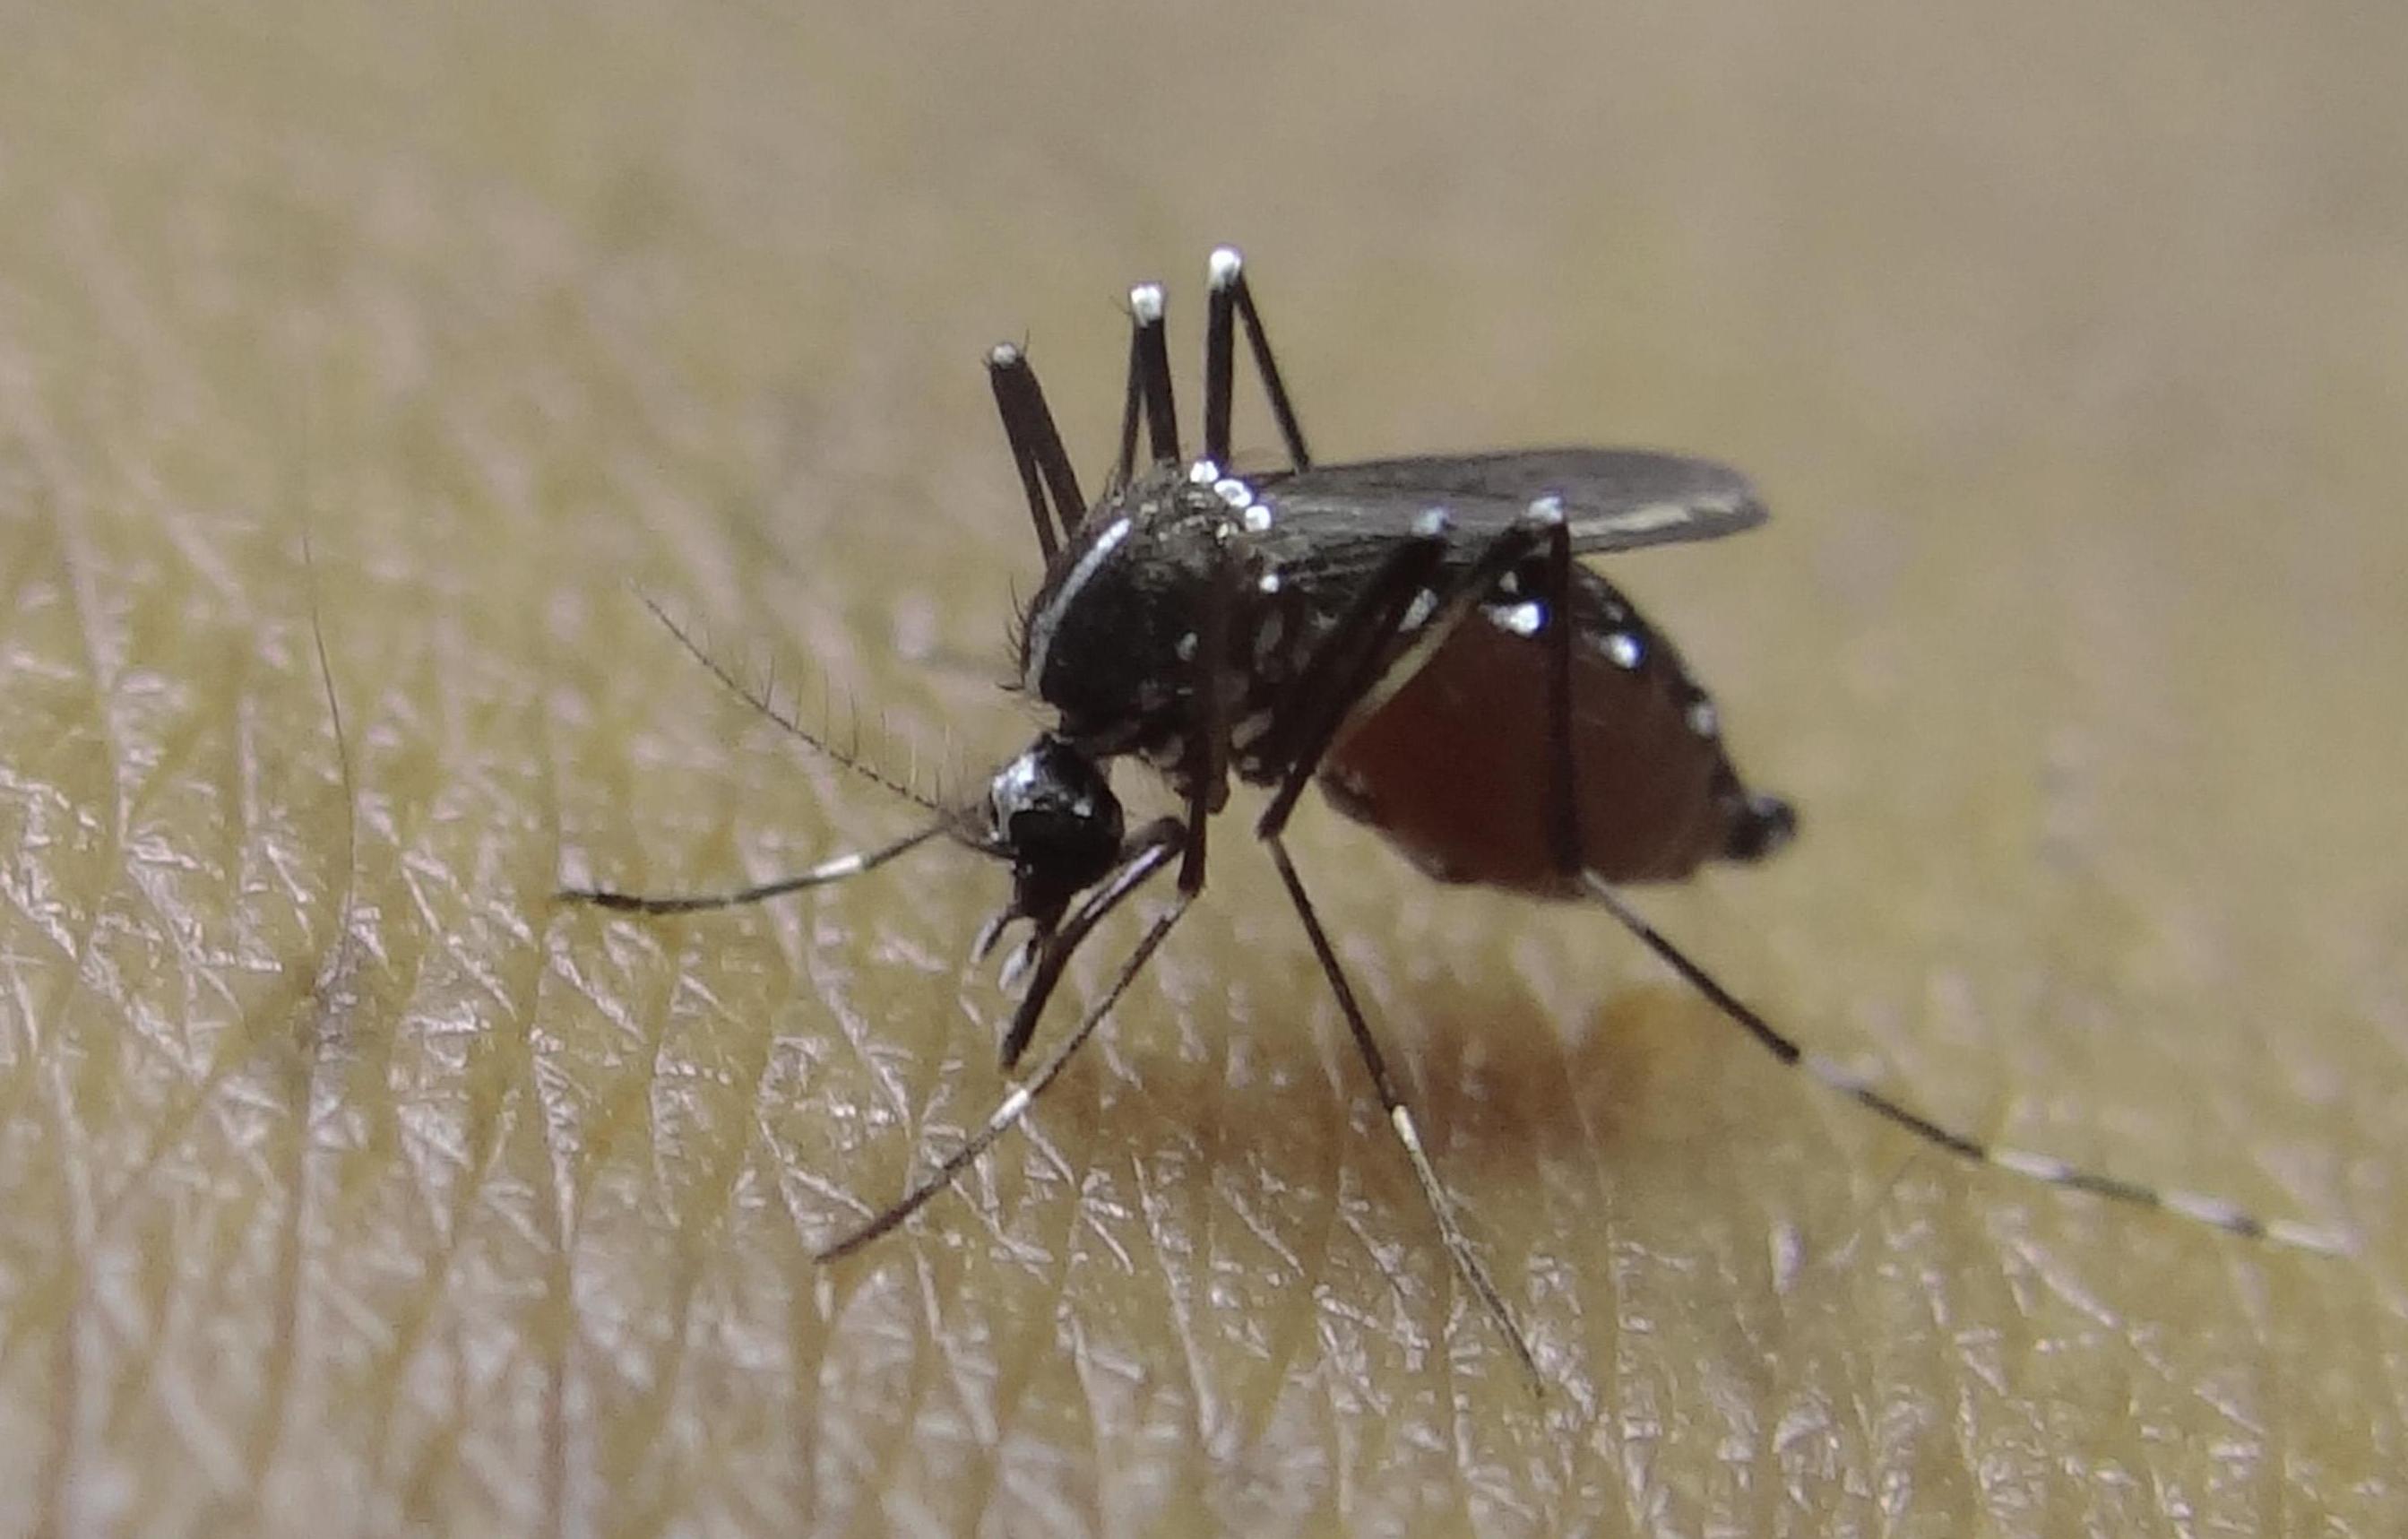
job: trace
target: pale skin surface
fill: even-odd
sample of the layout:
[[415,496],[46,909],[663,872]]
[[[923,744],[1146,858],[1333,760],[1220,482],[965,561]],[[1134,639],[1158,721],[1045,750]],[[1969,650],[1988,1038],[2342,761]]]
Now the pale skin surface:
[[[1668,10],[1647,29],[1381,21],[1098,6],[1040,32],[963,9],[833,28],[745,7],[637,7],[514,21],[265,4],[208,22],[46,11],[0,63],[0,1531],[289,1532],[2387,1532],[2408,1515],[2399,1109],[2407,1080],[2406,486],[2408,174],[2391,87],[2408,22],[2021,9],[1959,36],[1915,8]],[[1029,1127],[896,1238],[831,1272],[807,1258],[993,1104],[1003,999],[961,956],[1002,874],[952,851],[775,910],[641,924],[550,906],[563,876],[676,889],[759,877],[909,827],[909,811],[797,753],[705,681],[629,588],[699,620],[730,663],[796,682],[800,712],[954,787],[1025,741],[1031,718],[980,680],[1037,570],[977,361],[997,337],[1026,338],[1092,486],[1113,424],[1125,283],[1160,276],[1188,328],[1206,250],[1243,242],[1316,444],[1330,457],[1585,439],[1713,452],[1758,474],[1777,523],[1746,539],[1615,566],[1714,686],[1747,771],[1800,802],[1807,836],[1775,865],[1646,906],[1786,1026],[1939,1114],[2020,1144],[2359,1230],[2359,1257],[2306,1259],[1956,1167],[1784,1075],[1589,913],[1436,890],[1325,810],[1299,818],[1297,851],[1551,1385],[1536,1403],[1453,1280],[1274,882],[1228,820],[1206,900]],[[310,629],[313,586],[351,755],[348,796]]]

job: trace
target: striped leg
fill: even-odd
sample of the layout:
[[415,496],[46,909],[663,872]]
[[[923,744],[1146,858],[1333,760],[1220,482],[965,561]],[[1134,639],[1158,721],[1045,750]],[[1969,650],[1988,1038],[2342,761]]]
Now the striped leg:
[[[1154,920],[1123,964],[1110,987],[1065,1039],[1039,1062],[1032,1074],[1007,1093],[981,1129],[895,1201],[849,1232],[817,1251],[815,1259],[825,1263],[848,1256],[899,1226],[953,1181],[1018,1122],[1094,1032],[1193,901],[1193,893],[1182,890],[1169,909]],[[1058,956],[1065,960],[1098,922],[1137,891],[1180,850],[1182,825],[1166,818],[1140,833],[1120,869],[1103,883],[1065,928]],[[1053,975],[1042,979],[1024,1001],[1020,1013],[1032,1027],[1058,974],[1058,963]]]
[[2082,1169],[2052,1157],[1992,1145],[1944,1127],[1884,1094],[1845,1065],[1808,1050],[1774,1028],[1674,945],[1598,878],[1584,874],[1586,892],[1704,997],[1784,1064],[1800,1070],[1876,1115],[1950,1154],[2055,1186],[2079,1190],[2128,1204],[2169,1212],[2232,1233],[2325,1254],[2350,1254],[2357,1248],[2349,1235],[2291,1220],[2260,1218],[2224,1199],[2185,1190],[2155,1187],[2115,1176]]

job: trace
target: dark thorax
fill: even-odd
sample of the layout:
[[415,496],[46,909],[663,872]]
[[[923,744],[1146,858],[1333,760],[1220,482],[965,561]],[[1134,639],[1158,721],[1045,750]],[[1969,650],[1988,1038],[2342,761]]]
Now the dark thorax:
[[[1330,624],[1344,595],[1312,594],[1284,585],[1247,483],[1202,461],[1189,467],[1157,467],[1099,502],[1051,564],[1021,631],[1019,669],[1023,689],[1058,712],[1057,735],[1096,759],[1136,755],[1164,773],[1175,793],[1187,794],[1198,768],[1189,765],[1205,677],[1215,678],[1231,769],[1256,784],[1274,780],[1284,765],[1271,749],[1276,713],[1286,685]],[[1197,657],[1213,627],[1217,603],[1221,666],[1208,670]]]

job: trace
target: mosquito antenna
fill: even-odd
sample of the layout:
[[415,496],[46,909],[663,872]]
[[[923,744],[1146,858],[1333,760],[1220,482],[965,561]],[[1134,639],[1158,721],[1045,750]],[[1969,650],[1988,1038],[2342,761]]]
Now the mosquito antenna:
[[1583,873],[1584,890],[1694,988],[1785,1065],[1804,1072],[1877,1115],[1908,1130],[1923,1141],[1967,1160],[2004,1170],[2044,1184],[2081,1191],[2134,1206],[2164,1211],[2235,1234],[2329,1255],[2351,1255],[2358,1247],[2347,1233],[2287,1219],[2263,1219],[2221,1198],[2182,1189],[2154,1187],[2128,1179],[2075,1167],[2055,1157],[1991,1144],[1944,1127],[1873,1088],[1864,1075],[1835,1060],[1810,1051],[1774,1028],[1676,946],[1593,873]]
[[651,596],[638,594],[645,605],[687,652],[733,694],[795,739],[859,777],[950,822],[955,814],[936,801],[876,769],[859,755],[857,705],[854,712],[852,749],[839,749],[833,742],[801,726],[791,715],[779,710],[770,697],[748,687],[732,674]]

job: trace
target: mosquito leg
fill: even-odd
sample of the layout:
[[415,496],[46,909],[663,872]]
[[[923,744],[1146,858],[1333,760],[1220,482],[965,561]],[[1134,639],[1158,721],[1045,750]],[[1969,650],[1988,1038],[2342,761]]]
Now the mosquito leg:
[[656,914],[680,913],[751,904],[856,875],[890,861],[947,829],[945,823],[924,827],[886,846],[836,857],[798,873],[756,885],[713,894],[649,896],[598,888],[562,888],[553,895],[556,900],[586,903],[615,911]]
[[[1030,1077],[1009,1091],[978,1131],[891,1204],[854,1230],[816,1252],[818,1261],[834,1261],[854,1252],[897,1227],[950,1184],[1025,1115],[1096,1028],[1190,905],[1193,896],[1182,891],[1172,907],[1154,921],[1120,968],[1109,988],[1071,1033],[1040,1061]],[[1177,823],[1156,824],[1152,841],[1141,842],[1127,862],[1066,928],[1067,946],[1048,950],[1048,961],[1068,955],[1103,915],[1161,869],[1177,848]],[[1036,1012],[1023,1005],[1032,1023],[1044,1000],[1034,986],[1027,999],[1036,1000]],[[1061,971],[1056,962],[1050,976],[1039,977],[1046,994]]]
[[1050,564],[1059,548],[1054,530],[1057,523],[1063,539],[1070,537],[1086,510],[1076,475],[1032,366],[1020,347],[1005,342],[989,351],[988,365],[991,386],[1030,509],[1044,558]]
[[1144,407],[1144,370],[1143,349],[1139,333],[1142,323],[1134,323],[1132,332],[1117,455],[1107,493],[1108,497],[1127,487],[1134,478],[1139,429]]
[[1394,1133],[1406,1153],[1426,1202],[1438,1224],[1444,1244],[1456,1269],[1504,1335],[1535,1388],[1544,1385],[1534,1354],[1495,1285],[1454,1215],[1452,1201],[1439,1181],[1411,1111],[1405,1101],[1281,839],[1276,833],[1265,841],[1325,974],[1336,997]]
[[1157,870],[1167,852],[1180,849],[1185,831],[1181,820],[1166,817],[1149,824],[1129,841],[1121,865],[1082,900],[1077,909],[1047,939],[1034,964],[999,1049],[1000,1066],[1008,1072],[1025,1052],[1038,1022],[1071,957],[1096,926]]
[[1184,852],[1179,878],[1181,891],[1191,898],[1204,885],[1209,819],[1226,801],[1229,744],[1224,685],[1227,674],[1230,629],[1242,572],[1231,552],[1224,546],[1211,581],[1198,631],[1192,686],[1197,703],[1182,771],[1188,793]]
[[1289,756],[1283,781],[1258,827],[1372,1079],[1382,1104],[1459,1273],[1501,1330],[1534,1386],[1541,1383],[1534,1354],[1458,1223],[1405,1101],[1283,844],[1283,826],[1340,726],[1384,671],[1407,673],[1461,623],[1506,573],[1544,539],[1557,541],[1568,568],[1570,555],[1560,510],[1541,505],[1524,524],[1496,539],[1436,603],[1420,639],[1402,660],[1385,655],[1447,552],[1443,516],[1433,515],[1388,557],[1306,665],[1294,688],[1301,702],[1283,752]]
[[[1241,266],[1237,252],[1224,247],[1212,252],[1205,339],[1205,372],[1202,456],[1226,475],[1230,469],[1235,292]],[[1225,259],[1229,280],[1224,282]]]
[[[1284,846],[1282,830],[1343,722],[1365,699],[1381,675],[1404,679],[1462,623],[1507,573],[1543,541],[1555,551],[1553,587],[1559,640],[1570,638],[1569,616],[1562,600],[1570,586],[1570,543],[1560,507],[1542,500],[1520,525],[1495,539],[1437,603],[1412,648],[1400,659],[1383,655],[1446,550],[1444,525],[1438,518],[1391,555],[1307,664],[1296,687],[1304,699],[1286,752],[1292,755],[1279,790],[1258,826],[1373,1080],[1387,1117],[1407,1156],[1457,1270],[1498,1324],[1535,1386],[1541,1382],[1532,1352],[1455,1218],[1420,1135]],[[1563,777],[1551,820],[1578,865],[1579,843],[1569,777]],[[1555,666],[1555,708],[1568,719],[1569,653],[1559,651]],[[1569,753],[1558,753],[1558,777],[1568,766]]]
[[2219,1197],[2160,1187],[2075,1167],[2049,1156],[1996,1146],[1938,1124],[1870,1086],[1848,1067],[1805,1049],[1733,995],[1632,909],[1604,882],[1586,870],[1577,815],[1577,764],[1570,708],[1570,542],[1560,507],[1541,498],[1515,528],[1498,537],[1448,593],[1405,654],[1383,665],[1378,659],[1391,635],[1379,626],[1383,605],[1360,601],[1307,666],[1303,679],[1321,673],[1332,681],[1299,710],[1304,717],[1283,782],[1257,831],[1274,841],[1335,733],[1353,711],[1376,708],[1375,672],[1393,685],[1409,677],[1511,568],[1543,545],[1548,551],[1545,602],[1551,611],[1548,834],[1560,869],[1696,989],[1784,1063],[1796,1067],[1923,1141],[1964,1158],[2133,1205],[2160,1209],[2237,1234],[2327,1253],[2353,1249],[2346,1236],[2292,1220],[2265,1220]]
[[1291,691],[1298,702],[1281,725],[1276,752],[1286,767],[1281,784],[1256,827],[1259,838],[1280,832],[1341,726],[1353,714],[1375,709],[1384,691],[1399,688],[1492,591],[1499,581],[1563,523],[1560,509],[1542,501],[1524,521],[1497,537],[1462,573],[1433,597],[1434,608],[1411,646],[1398,657],[1385,655],[1447,546],[1442,514],[1425,515],[1427,523],[1391,554],[1305,665]]
[[1164,292],[1159,284],[1146,283],[1133,287],[1128,296],[1132,324],[1127,389],[1125,405],[1116,487],[1127,485],[1135,476],[1137,430],[1140,411],[1146,424],[1150,462],[1155,465],[1176,464],[1181,457],[1166,335]]
[[1254,358],[1285,448],[1296,470],[1309,468],[1312,462],[1297,418],[1276,364],[1261,318],[1244,275],[1242,256],[1234,248],[1223,247],[1212,252],[1209,265],[1211,314],[1207,333],[1206,456],[1226,469],[1229,442],[1230,310],[1243,323]]
[[1433,512],[1390,552],[1306,662],[1290,686],[1267,758],[1288,766],[1280,787],[1257,823],[1257,838],[1272,839],[1283,828],[1304,787],[1369,682],[1383,665],[1382,654],[1437,572],[1448,550],[1444,516]]
[[1548,636],[1548,756],[1547,836],[1558,874],[1570,884],[1577,882],[1586,858],[1579,824],[1578,776],[1571,703],[1571,653],[1574,627],[1571,611],[1572,553],[1569,528],[1558,504],[1543,504],[1532,513],[1545,520],[1546,568],[1540,620]]
[[1582,875],[1587,893],[1711,1003],[1787,1067],[1799,1069],[1877,1115],[1952,1155],[2051,1185],[2074,1189],[2136,1206],[2167,1211],[2231,1233],[2327,1254],[2347,1254],[2356,1248],[2348,1235],[2291,1220],[2260,1218],[2220,1198],[2179,1189],[2157,1188],[2113,1175],[2079,1169],[2053,1157],[1987,1143],[1944,1127],[1882,1093],[1849,1067],[1809,1050],[1768,1023],[1755,1009],[1739,1000],[1592,873]]

